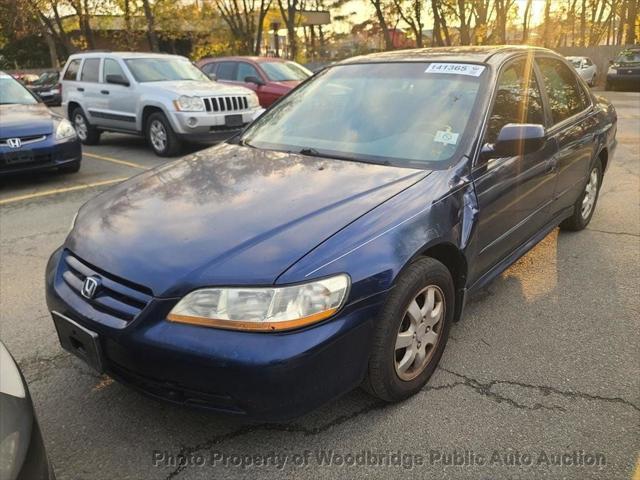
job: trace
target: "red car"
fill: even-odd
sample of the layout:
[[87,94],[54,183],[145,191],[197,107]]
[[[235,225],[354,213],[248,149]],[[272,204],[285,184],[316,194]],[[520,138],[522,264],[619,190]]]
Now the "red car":
[[205,58],[196,63],[209,76],[214,75],[221,82],[245,86],[256,92],[262,107],[266,108],[307,78],[312,75],[311,71],[294,62],[278,58],[266,57],[222,57],[218,58]]

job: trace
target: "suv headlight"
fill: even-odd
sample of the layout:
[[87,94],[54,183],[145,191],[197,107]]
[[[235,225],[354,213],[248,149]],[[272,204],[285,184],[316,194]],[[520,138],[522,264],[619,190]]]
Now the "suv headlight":
[[56,128],[55,137],[56,140],[61,140],[65,139],[74,138],[77,136],[76,132],[72,124],[66,119],[61,119]]
[[608,74],[613,74],[613,75],[617,74],[617,67],[613,66],[610,66],[608,69]]
[[251,110],[252,109],[260,107],[260,105],[258,97],[255,93],[252,93],[248,98],[248,106]]
[[258,331],[275,331],[296,328],[318,322],[335,314],[343,306],[350,283],[350,278],[345,274],[335,276],[303,284],[281,287],[255,288],[251,287],[219,288],[209,288],[193,291],[180,300],[166,318],[170,321],[225,329]]
[[177,111],[193,112],[197,112],[204,111],[205,107],[203,99],[199,97],[193,97],[184,95],[173,101]]

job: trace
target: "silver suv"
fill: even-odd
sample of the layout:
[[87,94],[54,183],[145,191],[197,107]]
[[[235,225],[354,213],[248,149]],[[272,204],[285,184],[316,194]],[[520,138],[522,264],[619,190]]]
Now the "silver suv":
[[61,77],[63,110],[76,127],[79,138],[86,144],[98,144],[102,130],[144,135],[157,155],[170,156],[179,153],[183,140],[209,143],[223,140],[234,135],[263,112],[255,93],[244,87],[226,85],[210,79],[185,57],[160,54],[121,52],[88,52],[70,55]]

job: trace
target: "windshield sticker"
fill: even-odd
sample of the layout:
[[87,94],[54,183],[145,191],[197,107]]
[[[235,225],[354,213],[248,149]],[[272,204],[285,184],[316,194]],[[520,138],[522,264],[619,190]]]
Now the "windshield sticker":
[[442,131],[442,130],[437,131],[434,138],[434,141],[444,144],[456,145],[458,140],[459,134],[452,132],[448,126],[447,130]]
[[472,64],[450,63],[431,63],[424,72],[427,73],[431,73],[454,74],[465,75],[477,77],[481,75],[485,68],[485,66]]

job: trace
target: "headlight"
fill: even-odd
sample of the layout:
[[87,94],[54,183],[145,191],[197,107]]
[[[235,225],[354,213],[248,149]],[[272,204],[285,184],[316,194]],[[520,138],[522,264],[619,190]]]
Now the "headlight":
[[205,109],[204,101],[199,97],[192,97],[184,95],[173,101],[177,111],[181,111],[190,112],[195,112],[204,111]]
[[608,70],[608,74],[617,74],[617,68],[614,66],[610,66]]
[[0,342],[0,364],[1,368],[0,383],[0,392],[4,394],[20,398],[25,398],[26,394],[23,381],[17,366],[6,348],[2,342]]
[[55,140],[61,140],[70,138],[74,138],[77,136],[74,128],[72,124],[66,119],[62,119],[58,124],[55,135]]
[[252,93],[248,98],[248,106],[250,109],[257,108],[260,106],[258,97],[257,95]]
[[176,322],[234,330],[273,331],[297,328],[324,320],[337,312],[343,304],[351,281],[347,275],[342,274],[304,284],[282,287],[252,288],[210,288],[198,290],[186,295],[172,310],[166,319]]

